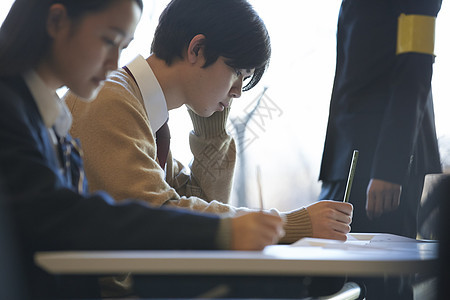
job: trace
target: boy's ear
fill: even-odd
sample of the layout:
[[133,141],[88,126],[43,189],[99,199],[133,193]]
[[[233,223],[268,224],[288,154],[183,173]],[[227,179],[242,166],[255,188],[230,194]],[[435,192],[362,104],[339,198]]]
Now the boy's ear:
[[187,51],[187,58],[190,63],[196,63],[199,59],[203,59],[205,43],[206,37],[202,34],[198,34],[192,38],[188,46]]
[[49,35],[51,38],[55,38],[60,31],[66,27],[69,23],[69,19],[67,13],[66,7],[63,5],[58,3],[50,6],[48,13],[47,22],[47,31]]

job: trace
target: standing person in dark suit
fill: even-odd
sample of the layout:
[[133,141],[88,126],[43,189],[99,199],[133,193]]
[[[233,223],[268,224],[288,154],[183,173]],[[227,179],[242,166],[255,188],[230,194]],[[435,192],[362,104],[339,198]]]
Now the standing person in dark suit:
[[227,249],[258,250],[269,244],[276,243],[282,234],[282,221],[280,217],[259,212],[246,214],[232,219],[192,213],[174,209],[152,208],[145,204],[131,201],[118,205],[106,194],[101,192],[91,195],[87,193],[79,146],[67,133],[71,123],[71,117],[66,106],[57,96],[56,89],[65,85],[79,96],[86,99],[92,99],[108,72],[116,69],[119,54],[131,41],[142,11],[142,0],[16,0],[13,5],[0,30],[0,173],[4,176],[5,190],[11,202],[11,219],[17,230],[19,249],[23,256],[32,296],[38,298],[95,297],[95,285],[86,284],[75,286],[48,275],[34,265],[33,256],[36,251],[61,250],[188,249]]
[[435,128],[431,83],[434,59],[434,23],[441,6],[441,0],[373,0],[367,1],[343,0],[340,11],[337,35],[337,63],[320,175],[322,183],[321,199],[342,199],[353,150],[359,149],[359,157],[349,201],[355,206],[352,227],[353,232],[387,232],[415,238],[417,211],[425,174],[441,172],[440,160]]

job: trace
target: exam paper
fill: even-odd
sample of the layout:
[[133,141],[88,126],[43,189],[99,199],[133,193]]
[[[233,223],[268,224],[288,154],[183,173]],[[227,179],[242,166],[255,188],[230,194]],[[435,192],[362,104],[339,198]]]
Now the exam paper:
[[350,233],[348,234],[347,235],[347,240],[346,242],[350,243],[362,241],[367,243],[386,242],[418,242],[416,239],[400,236],[392,234],[382,233]]
[[[391,234],[377,233],[348,233],[346,242],[328,239],[310,238],[303,238],[292,244],[293,247],[317,247],[339,249],[354,250],[381,249],[379,250],[393,249],[391,250],[400,249],[405,250],[404,244],[413,245],[419,242],[418,240],[401,236]],[[411,247],[411,249],[415,249],[415,247]]]

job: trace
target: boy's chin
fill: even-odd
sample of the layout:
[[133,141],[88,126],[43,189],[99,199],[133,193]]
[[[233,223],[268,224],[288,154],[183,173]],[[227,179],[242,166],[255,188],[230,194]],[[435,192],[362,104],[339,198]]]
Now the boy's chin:
[[195,109],[188,105],[185,106],[187,107],[193,112],[197,115],[201,117],[206,117],[204,118],[212,116],[215,112],[215,111],[206,110],[200,111],[199,111],[196,109]]

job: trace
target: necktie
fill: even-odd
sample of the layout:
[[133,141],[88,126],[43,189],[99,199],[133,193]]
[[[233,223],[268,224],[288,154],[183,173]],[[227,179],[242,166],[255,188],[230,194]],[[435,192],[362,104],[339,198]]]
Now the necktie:
[[165,169],[165,165],[167,160],[168,153],[170,146],[170,132],[167,121],[163,124],[163,125],[156,133],[157,155],[159,163],[162,169]]
[[68,185],[74,190],[81,194],[86,193],[88,188],[83,163],[83,156],[80,144],[78,139],[74,139],[68,134],[62,138],[58,136],[55,131],[58,141],[58,150],[63,171],[65,177]]

